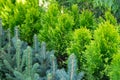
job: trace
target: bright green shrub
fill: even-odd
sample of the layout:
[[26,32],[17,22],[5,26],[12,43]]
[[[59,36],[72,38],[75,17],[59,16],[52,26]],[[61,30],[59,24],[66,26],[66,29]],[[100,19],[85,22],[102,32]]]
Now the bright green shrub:
[[104,22],[106,23],[102,23],[98,26],[100,27],[95,31],[94,37],[97,45],[98,43],[101,50],[101,53],[104,54],[104,58],[106,56],[110,57],[115,53],[118,51],[119,37],[118,31],[114,28],[116,27],[114,26],[108,22]]
[[87,74],[86,79],[95,80],[97,80],[101,78],[102,76],[101,77],[101,72],[100,71],[104,68],[102,67],[103,65],[101,57],[100,50],[97,44],[96,45],[94,41],[91,41],[90,45],[87,46],[87,51],[86,49],[84,56],[85,54],[86,62],[84,65],[85,65],[86,74],[86,76]]
[[62,14],[61,14],[58,19],[58,23],[59,22],[55,29],[53,33],[54,33],[53,39],[52,42],[54,45],[53,49],[57,50],[56,54],[57,53],[56,55],[58,59],[62,59],[63,62],[65,58],[67,54],[66,54],[65,50],[67,47],[68,45],[69,47],[70,38],[72,31],[73,26],[74,24],[73,17],[66,13]]
[[77,29],[73,32],[72,36],[72,40],[70,41],[70,45],[67,49],[67,53],[70,54],[74,52],[77,57],[79,66],[80,66],[80,69],[83,65],[84,61],[84,54],[83,56],[85,49],[86,51],[86,45],[89,45],[90,42],[92,37],[90,31],[88,29],[84,28],[79,28],[81,29]]
[[112,59],[113,57],[113,59],[110,65],[109,67],[108,65],[108,72],[107,70],[108,75],[110,78],[110,80],[116,80],[120,79],[120,53],[113,55]]
[[[12,0],[5,0],[7,1],[1,0],[0,3],[0,18],[2,18],[3,27],[7,29],[9,27],[10,23],[11,16],[9,15],[13,15],[14,10],[13,12],[14,8],[14,4],[10,1]],[[9,4],[9,5],[8,6],[8,4]]]
[[41,21],[41,16],[40,18],[41,14],[41,11],[42,13],[41,9],[38,8],[40,7],[29,7],[31,8],[27,10],[24,22],[25,23],[21,25],[20,29],[21,39],[27,41],[28,43],[32,43],[32,39],[29,38],[33,37],[33,35],[38,33],[41,28],[41,23],[40,25]]
[[[19,12],[16,14],[16,16],[19,16],[22,17],[22,18],[19,19],[22,19],[23,18],[24,19],[22,24],[19,24],[20,25],[20,34],[21,34],[21,39],[28,42],[30,44],[32,43],[32,39],[29,38],[33,37],[34,34],[37,34],[39,32],[39,29],[41,29],[41,24],[40,24],[42,19],[41,19],[41,15],[43,11],[42,8],[38,6],[38,1],[32,1],[30,2],[28,1],[28,3],[25,4],[26,6],[23,7],[23,4],[21,8],[24,8],[25,10],[24,10],[25,13],[24,13],[24,16],[22,17],[21,13]],[[22,11],[22,14],[23,14],[23,11],[22,10],[18,10],[18,11]],[[19,9],[19,7],[16,6],[17,9]],[[26,9],[24,7],[26,7]],[[17,15],[20,14],[20,15]],[[19,18],[19,17],[16,17]],[[19,5],[19,4],[18,4]]]
[[13,33],[13,31],[15,26],[19,26],[20,30],[21,38],[22,39],[25,41],[27,41],[30,45],[32,42],[33,41],[29,38],[33,37],[33,35],[38,33],[40,28],[41,28],[41,19],[42,21],[41,15],[43,11],[44,13],[43,7],[38,6],[39,4],[38,5],[38,0],[33,1],[29,0],[26,0],[25,2],[17,0],[13,3],[12,4],[12,0],[8,0],[6,1],[2,1],[1,5],[2,5],[0,9],[1,9],[0,16],[3,20],[3,26],[5,29],[10,28],[11,30],[12,35]]
[[74,20],[74,24],[73,29],[79,28],[80,26],[80,22],[79,18],[80,20],[79,16],[80,17],[78,5],[76,4],[75,4],[71,6],[71,15],[73,16]]
[[88,78],[89,80],[89,76],[91,78],[90,76],[92,76],[92,78],[94,80],[99,79],[103,79],[107,78],[108,80],[108,76],[106,75],[104,70],[106,69],[106,65],[110,65],[112,58],[113,55],[118,52],[119,46],[119,36],[118,32],[115,28],[115,26],[114,26],[108,22],[104,22],[104,23],[99,24],[99,29],[98,27],[96,31],[95,29],[94,35],[94,39],[93,43],[90,43],[92,44],[88,46],[86,52],[85,50],[85,54],[87,62],[86,64],[87,68],[86,69],[88,75],[89,73]]
[[117,20],[114,16],[110,11],[107,11],[105,12],[103,17],[100,16],[98,19],[99,23],[103,22],[108,21],[112,24],[115,25],[117,25]]
[[104,12],[109,10],[109,12],[110,10],[119,22],[120,20],[120,16],[119,18],[120,12],[120,4],[119,6],[120,2],[119,0],[75,0],[77,1],[72,0],[68,1],[70,0],[56,0],[60,5],[64,6],[69,9],[70,9],[71,5],[76,4],[77,4],[79,8],[78,11],[83,12],[80,10],[84,10],[87,9],[92,11],[96,17],[102,16],[103,18],[102,14],[103,16]]
[[56,24],[58,21],[57,19],[60,13],[59,9],[59,5],[56,3],[52,3],[54,4],[49,5],[47,10],[45,14],[43,13],[42,17],[43,15],[42,26],[43,27],[50,27],[55,28]]
[[105,17],[106,21],[109,21],[110,23],[115,25],[116,23],[117,25],[117,20],[116,19],[111,12],[107,11],[105,13]]
[[[65,48],[66,49],[70,39],[69,40],[69,35],[70,35],[74,24],[73,17],[67,13],[65,13],[58,15],[57,13],[54,17],[50,17],[55,13],[52,12],[60,12],[55,10],[54,11],[52,10],[50,15],[47,17],[53,20],[49,20],[47,23],[46,21],[47,24],[43,26],[38,35],[39,40],[45,41],[47,44],[49,50],[53,49],[56,50],[56,56],[60,58],[57,59],[61,59],[61,58],[65,52]],[[48,26],[48,23],[50,21],[55,22],[53,24],[51,23],[50,22]],[[65,56],[66,57],[67,56],[65,54],[63,58],[62,57],[63,61]],[[47,13],[44,15],[48,15],[48,13]],[[48,10],[49,12],[49,7]],[[54,7],[56,7],[55,5]],[[52,9],[54,9],[53,7]]]
[[86,27],[87,29],[94,30],[96,26],[95,25],[95,18],[93,13],[89,10],[83,10],[81,14],[80,15],[80,26],[82,27]]
[[[53,31],[54,30],[58,22],[59,9],[58,9],[58,5],[57,4],[53,4],[49,6],[47,12],[45,14],[44,13],[42,17],[43,17],[43,19],[41,23],[43,25],[41,26],[42,28],[39,30],[39,34],[38,35],[39,37],[38,38],[39,38],[39,40],[44,41],[48,43],[48,46],[51,46],[52,48],[54,47],[52,47],[54,45],[51,43],[51,40],[53,36]],[[45,35],[45,34],[47,34]],[[51,45],[52,44],[52,46]],[[48,43],[49,42],[49,43]]]
[[21,2],[15,1],[15,3],[12,3],[12,0],[6,0],[8,1],[1,0],[4,1],[0,4],[2,5],[1,8],[0,16],[3,20],[3,27],[7,29],[7,28],[11,28],[13,30],[15,26],[20,25],[24,22],[26,10],[28,9],[25,9],[29,7],[27,7],[28,5],[27,6],[25,2],[24,4]]

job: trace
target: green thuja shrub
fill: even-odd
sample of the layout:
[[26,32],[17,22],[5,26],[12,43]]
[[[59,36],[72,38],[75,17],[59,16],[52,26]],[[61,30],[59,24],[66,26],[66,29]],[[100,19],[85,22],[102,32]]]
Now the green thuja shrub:
[[99,80],[101,77],[101,70],[104,68],[102,67],[103,65],[101,57],[100,50],[97,44],[96,45],[94,41],[91,41],[90,46],[89,44],[86,48],[88,49],[84,52],[86,53],[84,54],[86,59],[86,63],[83,65],[85,65],[86,75],[85,79],[86,77],[86,79],[95,80]]
[[72,31],[72,30],[74,23],[72,15],[71,17],[68,13],[64,13],[60,15],[58,19],[58,23],[59,22],[54,31],[52,32],[54,33],[53,36],[54,34],[52,42],[54,45],[53,49],[57,50],[56,51],[56,55],[59,62],[60,60],[60,64],[63,65],[64,65],[63,62],[66,58],[67,55],[65,50],[67,47],[68,45],[69,47],[70,38]]
[[21,26],[19,27],[20,29],[20,34],[21,34],[20,38],[25,41],[27,41],[30,45],[32,42],[32,40],[28,38],[34,37],[33,36],[33,35],[38,33],[40,28],[41,28],[41,23],[42,17],[41,19],[41,14],[45,11],[42,6],[39,6],[38,1],[38,0],[33,1],[29,0],[22,1],[16,0],[13,4],[12,0],[2,1],[4,0],[2,0],[1,5],[0,12],[1,10],[0,14],[0,18],[4,19],[3,20],[3,28],[7,29],[10,28],[12,35],[13,33],[14,27],[17,26]]
[[96,23],[94,13],[93,15],[92,11],[88,10],[83,10],[81,14],[80,15],[80,20],[79,18],[80,22],[80,26],[82,27],[86,27],[88,29],[93,30],[97,27],[95,25]]
[[[13,15],[14,4],[10,1],[12,0],[5,0],[7,1],[1,0],[0,3],[0,18],[4,19],[2,20],[3,26],[3,27],[7,29],[9,26],[9,24],[11,16],[9,15]],[[8,6],[8,4],[9,4],[9,5]]]
[[119,13],[120,9],[120,4],[119,6],[120,1],[118,0],[114,0],[115,5],[113,6],[115,6],[113,10],[115,10],[114,16],[116,17],[118,22],[120,21],[120,15],[119,17],[120,11]]
[[84,28],[79,28],[81,29],[75,29],[75,30],[72,35],[72,40],[70,41],[70,45],[67,49],[67,52],[68,54],[75,53],[76,57],[77,55],[77,59],[79,66],[77,67],[82,68],[82,67],[84,63],[84,59],[85,61],[84,56],[84,54],[83,56],[85,49],[86,51],[86,45],[89,45],[90,42],[92,37],[91,34],[91,33],[88,29]]
[[[48,7],[48,11],[46,13],[44,17],[46,19],[43,22],[45,23],[42,28],[39,32],[38,36],[39,40],[45,41],[47,44],[48,49],[50,50],[54,49],[58,60],[61,62],[63,58],[63,61],[66,56],[66,55],[63,56],[64,53],[65,55],[65,49],[69,43],[69,35],[70,35],[74,24],[73,17],[67,13],[61,13],[60,15],[59,7],[55,4],[52,5]],[[60,58],[63,57],[62,59]],[[46,21],[47,20],[49,21]]]
[[73,16],[74,20],[74,25],[73,29],[79,28],[80,26],[80,19],[79,21],[80,18],[79,9],[77,4],[75,4],[71,6],[71,15]]
[[107,11],[105,13],[105,17],[106,21],[108,21],[112,24],[116,25],[117,24],[117,20],[116,19],[111,12]]
[[[105,55],[103,56],[107,56],[110,57],[115,53],[118,51],[119,40],[119,36],[118,32],[115,27],[115,26],[109,23],[109,22],[105,22],[100,24],[98,29],[95,31],[94,36],[96,43],[97,45],[98,43],[101,50],[101,53]],[[105,53],[107,54],[104,54]]]
[[110,80],[119,80],[120,78],[120,53],[116,54],[114,54],[112,58],[113,58],[112,62],[111,63],[108,67],[107,72],[106,72],[110,78]]
[[102,18],[101,15],[98,19],[98,23],[105,22],[105,21],[109,21],[111,24],[116,25],[117,25],[117,20],[114,16],[110,11],[106,11],[103,16]]
[[[41,16],[44,11],[41,7],[38,6],[38,0],[34,1],[32,1],[27,3],[26,5],[29,5],[25,8],[28,8],[24,11],[26,11],[25,15],[24,19],[25,17],[23,24],[20,25],[20,32],[21,36],[20,36],[22,40],[26,41],[30,44],[32,44],[33,39],[32,41],[32,39],[29,39],[35,35],[33,34],[37,34],[41,28],[41,23],[42,17]],[[22,7],[24,8],[23,5]]]
[[98,79],[96,80],[101,79],[109,79],[107,75],[105,74],[105,70],[107,65],[110,65],[112,58],[113,55],[118,52],[119,46],[119,36],[118,32],[115,28],[115,26],[114,26],[108,22],[105,22],[98,25],[100,26],[96,29],[98,30],[95,30],[94,35],[94,40],[88,47],[87,45],[87,50],[85,52],[86,60],[87,60],[86,64],[87,68],[86,66],[86,71],[88,75],[88,77],[86,78],[94,80]]
[[60,13],[59,6],[55,1],[53,4],[49,5],[47,10],[45,14],[44,12],[42,16],[43,17],[42,24],[43,29],[45,26],[45,28],[50,27],[55,28],[55,27],[58,22],[58,20],[57,19]]
[[58,22],[58,17],[60,12],[57,4],[53,3],[55,4],[51,4],[48,8],[47,12],[43,14],[42,18],[44,19],[41,21],[42,26],[40,27],[42,27],[39,31],[38,37],[40,41],[44,41],[47,42],[48,46],[49,49],[50,47],[50,51],[53,47],[52,48],[53,44],[50,42],[52,42],[53,32]]

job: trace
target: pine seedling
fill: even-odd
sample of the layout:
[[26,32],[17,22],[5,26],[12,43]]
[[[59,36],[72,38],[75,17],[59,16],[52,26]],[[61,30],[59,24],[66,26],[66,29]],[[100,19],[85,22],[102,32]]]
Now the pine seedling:
[[77,63],[75,54],[71,54],[68,59],[68,68],[67,73],[64,69],[58,70],[56,71],[56,75],[58,80],[82,80],[83,76],[84,76],[84,72],[81,72],[77,74]]

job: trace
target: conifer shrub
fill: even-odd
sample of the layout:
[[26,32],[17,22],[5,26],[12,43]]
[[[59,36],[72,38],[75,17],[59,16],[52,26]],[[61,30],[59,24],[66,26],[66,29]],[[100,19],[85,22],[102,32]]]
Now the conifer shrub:
[[117,25],[117,20],[111,12],[112,11],[106,11],[103,16],[102,18],[101,15],[98,19],[98,23],[105,22],[105,21],[109,21],[111,23],[109,24]]
[[117,20],[116,19],[110,11],[106,11],[105,14],[105,18],[107,22],[108,20],[111,24],[116,25],[117,24]]
[[[29,46],[28,46],[26,42],[22,41],[19,39],[20,35],[19,32],[18,27],[15,27],[15,36],[12,38],[11,38],[9,30],[4,32],[7,32],[4,34],[3,35],[4,31],[2,28],[1,22],[0,24],[0,32],[1,30],[0,37],[0,44],[1,42],[0,49],[0,75],[1,73],[0,78],[3,80],[38,80],[62,80],[60,79],[66,80],[70,79],[71,80],[81,80],[83,78],[84,74],[84,72],[80,72],[78,75],[77,68],[77,60],[75,55],[74,54],[70,55],[69,59],[68,60],[68,74],[67,72],[63,70],[58,68],[57,66],[58,66],[56,57],[54,55],[54,51],[46,51],[46,46],[45,42],[42,42],[40,46],[40,43],[38,41],[37,37],[38,36],[34,35],[33,43],[34,42],[33,48]],[[5,40],[7,40],[7,41],[3,46],[4,40],[3,40],[5,36]],[[65,76],[60,77],[60,74],[65,75]],[[63,72],[64,72],[64,74],[60,73]],[[8,35],[7,33],[8,31]],[[59,72],[60,71],[62,72]]]
[[112,58],[114,59],[112,60],[110,65],[108,66],[107,67],[106,73],[107,73],[110,78],[110,80],[116,80],[120,79],[120,67],[119,69],[120,65],[120,53],[116,53],[118,54],[114,54]]
[[56,71],[57,75],[56,73],[57,76],[57,79],[60,80],[82,80],[84,76],[84,72],[82,70],[79,74],[77,71],[78,67],[77,64],[77,60],[75,54],[74,53],[70,55],[68,59],[68,63],[67,67],[68,65],[68,69],[66,72],[63,68],[61,69]]
[[2,22],[3,24],[3,28],[6,29],[10,28],[12,36],[13,36],[14,28],[15,26],[19,26],[20,30],[20,34],[21,34],[20,38],[25,41],[26,41],[30,44],[32,44],[32,40],[28,38],[34,37],[33,36],[33,35],[38,33],[41,26],[40,24],[41,22],[41,15],[43,11],[44,13],[43,7],[38,6],[38,0],[33,1],[29,0],[27,0],[23,2],[24,1],[15,0],[14,4],[12,0],[5,0],[7,1],[2,0],[1,3],[0,14],[0,18],[4,19],[3,20]]
[[94,35],[94,42],[93,40],[89,46],[87,46],[87,50],[85,52],[87,62],[86,63],[86,67],[87,65],[86,70],[87,74],[89,74],[88,79],[96,80],[97,79],[109,79],[109,78],[105,72],[106,66],[111,64],[112,58],[113,60],[112,56],[116,53],[118,52],[119,48],[119,36],[118,32],[115,28],[115,26],[114,26],[108,22],[105,22],[98,25],[100,26],[96,29],[98,30],[95,30]]
[[[97,45],[98,43],[101,50],[101,53],[109,57],[110,57],[115,53],[118,51],[119,39],[119,35],[117,30],[114,25],[113,25],[108,22],[103,22],[105,23],[101,23],[99,26],[99,27],[95,32],[94,37]],[[105,53],[107,54],[104,54]]]
[[80,26],[82,27],[86,27],[88,29],[93,30],[97,27],[95,25],[96,23],[94,13],[93,15],[92,11],[88,10],[83,10],[80,15],[80,20],[79,18],[80,22]]
[[105,9],[112,10],[113,7],[114,9],[114,0],[93,0],[93,5],[94,7],[98,7],[102,9]]
[[[57,57],[57,58],[60,62],[61,64],[61,61],[64,61],[67,54],[65,53],[65,49],[66,49],[68,45],[70,40],[69,37],[71,34],[74,23],[73,18],[73,16],[72,16],[67,13],[61,13],[60,15],[60,11],[59,11],[57,7],[56,9],[56,5],[54,5],[55,9],[56,10],[52,11],[54,10],[50,11],[51,8],[48,8],[48,12],[44,15],[48,15],[44,17],[48,17],[46,18],[50,19],[48,18],[52,19],[47,22],[45,21],[46,24],[44,25],[43,26],[38,35],[39,40],[45,41],[47,44],[47,46],[49,50],[53,49],[55,50],[55,54]],[[52,9],[54,9],[53,7]],[[48,35],[45,35],[46,34]]]
[[80,28],[80,13],[79,8],[77,4],[73,4],[71,7],[71,15],[73,16],[74,22],[73,30],[79,28]]
[[94,41],[91,41],[90,45],[88,45],[84,55],[85,55],[86,61],[84,64],[85,65],[84,68],[85,66],[86,77],[84,78],[92,80],[96,80],[101,78],[101,70],[104,68],[102,67],[103,65],[101,57],[100,50],[97,44],[96,45]]
[[92,37],[91,34],[91,32],[86,28],[82,28],[78,29],[75,29],[75,30],[72,35],[72,39],[71,37],[72,40],[70,41],[70,45],[67,49],[67,53],[70,55],[72,53],[73,53],[77,56],[77,60],[79,65],[79,68],[81,68],[80,70],[81,70],[84,63],[85,61],[83,60],[85,60],[84,56],[84,52],[86,49],[86,45],[89,45]]
[[38,36],[39,40],[47,42],[48,46],[47,44],[48,48],[50,46],[53,48],[49,42],[51,42],[52,38],[52,36],[54,36],[53,32],[58,22],[58,17],[60,12],[57,4],[53,4],[49,6],[48,5],[48,9],[45,14],[44,13],[42,17],[43,19],[41,23],[42,25],[40,31],[39,29],[39,33]]

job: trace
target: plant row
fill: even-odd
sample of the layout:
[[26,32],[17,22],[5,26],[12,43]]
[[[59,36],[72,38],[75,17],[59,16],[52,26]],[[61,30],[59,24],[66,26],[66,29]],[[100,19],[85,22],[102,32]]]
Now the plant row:
[[[67,62],[68,58],[73,52],[76,57],[76,60],[78,65],[77,72],[85,71],[84,72],[84,79],[89,80],[110,80],[108,79],[115,80],[119,80],[120,71],[119,68],[120,64],[119,63],[119,47],[120,43],[119,42],[120,38],[119,34],[120,32],[119,17],[119,6],[117,0],[84,0],[76,0],[78,1],[72,0],[56,0],[44,1],[40,3],[38,0],[32,1],[34,0],[27,0],[23,1],[15,0],[1,0],[0,3],[0,16],[2,19],[3,28],[6,29],[10,28],[10,36],[13,37],[14,31],[15,26],[18,25],[19,31],[19,35],[16,31],[15,33],[18,37],[20,39],[27,42],[22,44],[21,50],[23,50],[20,56],[22,57],[23,54],[28,45],[33,47],[32,52],[32,57],[36,57],[37,56],[33,54],[37,52],[39,52],[37,46],[31,44],[39,44],[39,42],[45,41],[47,49],[50,51],[54,49],[55,56],[58,63],[58,67],[59,69],[64,67],[66,72],[69,67],[67,67],[67,65],[69,66],[69,62]],[[12,54],[16,53],[16,51],[17,47],[14,46],[18,43],[15,39],[9,40],[11,39],[3,38],[1,36],[1,40],[5,42],[1,42],[2,46],[4,45],[6,41],[12,41],[9,45],[11,44],[15,48],[9,48],[14,51],[11,51],[5,47],[6,50],[1,51],[7,53],[13,52]],[[38,41],[36,43],[33,38],[32,38],[35,33],[38,37]],[[32,66],[36,61],[36,59],[32,58]],[[25,66],[23,66],[22,70],[24,71],[25,70]],[[15,76],[13,72],[12,71],[12,76]],[[14,57],[13,59],[15,61],[16,61]],[[26,66],[27,64],[23,62]],[[3,34],[7,34],[5,33],[0,33]],[[25,62],[27,61],[25,58]],[[46,73],[46,71],[43,72]],[[69,80],[68,77],[67,80]]]

